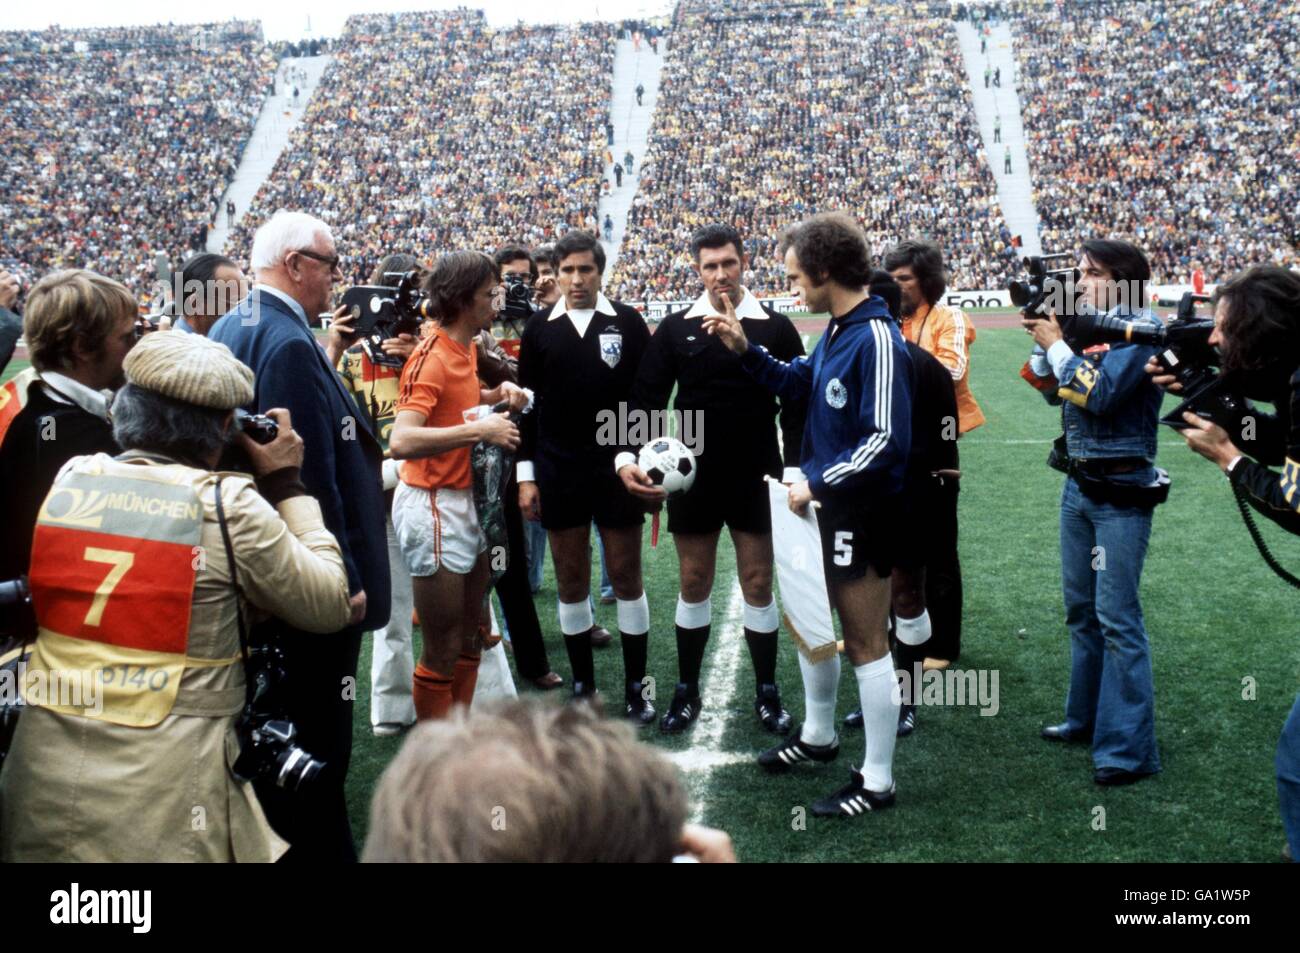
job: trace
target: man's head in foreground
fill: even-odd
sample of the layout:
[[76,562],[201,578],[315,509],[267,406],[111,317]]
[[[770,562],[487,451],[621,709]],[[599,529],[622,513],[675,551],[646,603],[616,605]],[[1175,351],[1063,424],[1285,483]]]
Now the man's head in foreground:
[[688,802],[675,770],[656,750],[637,741],[627,724],[598,718],[588,706],[554,706],[516,701],[417,725],[379,782],[372,802],[370,831],[363,858],[367,862],[667,862],[680,852]]

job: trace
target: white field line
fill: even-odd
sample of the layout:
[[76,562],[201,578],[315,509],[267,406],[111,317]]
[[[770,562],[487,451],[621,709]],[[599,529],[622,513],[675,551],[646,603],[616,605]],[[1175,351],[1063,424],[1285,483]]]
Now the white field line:
[[733,588],[722,625],[714,627],[712,635],[715,647],[708,664],[708,671],[701,687],[701,696],[705,707],[687,736],[691,745],[689,749],[665,755],[682,771],[692,802],[692,820],[697,822],[702,818],[704,802],[714,768],[750,760],[751,755],[723,751],[722,744],[731,708],[737,693],[740,667],[745,645],[743,634],[743,596],[738,579]]

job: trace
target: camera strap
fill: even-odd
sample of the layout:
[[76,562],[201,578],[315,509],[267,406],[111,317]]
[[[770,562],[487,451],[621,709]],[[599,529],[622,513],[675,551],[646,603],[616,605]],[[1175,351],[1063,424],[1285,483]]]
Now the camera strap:
[[246,705],[251,704],[253,696],[253,684],[248,671],[249,656],[247,635],[240,598],[235,557],[224,512],[221,493],[221,476],[218,474],[214,488],[215,508],[230,572],[232,585],[236,592],[236,618],[238,627],[241,655],[245,669],[246,693]]
[[1272,571],[1280,578],[1296,589],[1300,589],[1300,579],[1290,573],[1282,567],[1265,542],[1253,517],[1246,496],[1246,491],[1243,486],[1233,482],[1232,487],[1237,504],[1250,535],[1261,556]]

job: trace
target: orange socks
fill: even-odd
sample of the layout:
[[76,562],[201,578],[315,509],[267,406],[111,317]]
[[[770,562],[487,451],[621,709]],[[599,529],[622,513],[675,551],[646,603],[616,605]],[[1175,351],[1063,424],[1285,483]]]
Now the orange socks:
[[[433,720],[446,718],[450,711],[453,703],[454,678],[431,670],[418,661],[414,670],[413,686],[413,700],[418,720]],[[458,660],[456,677],[459,678],[460,664]]]
[[474,693],[480,661],[479,656],[469,656],[462,654],[455,663],[453,675],[449,676],[429,669],[421,661],[416,664],[413,681],[413,698],[418,720],[434,720],[446,718],[454,704],[470,706]]
[[480,662],[480,656],[469,656],[462,653],[455,662],[454,676],[451,687],[452,698],[456,704],[471,705],[475,689]]

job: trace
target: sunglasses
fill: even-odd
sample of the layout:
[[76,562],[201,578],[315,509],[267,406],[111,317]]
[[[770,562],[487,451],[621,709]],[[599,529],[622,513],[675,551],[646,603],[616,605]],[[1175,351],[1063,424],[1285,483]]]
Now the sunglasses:
[[331,271],[339,268],[341,261],[341,257],[337,255],[331,256],[324,256],[309,250],[298,250],[296,253],[326,264]]

